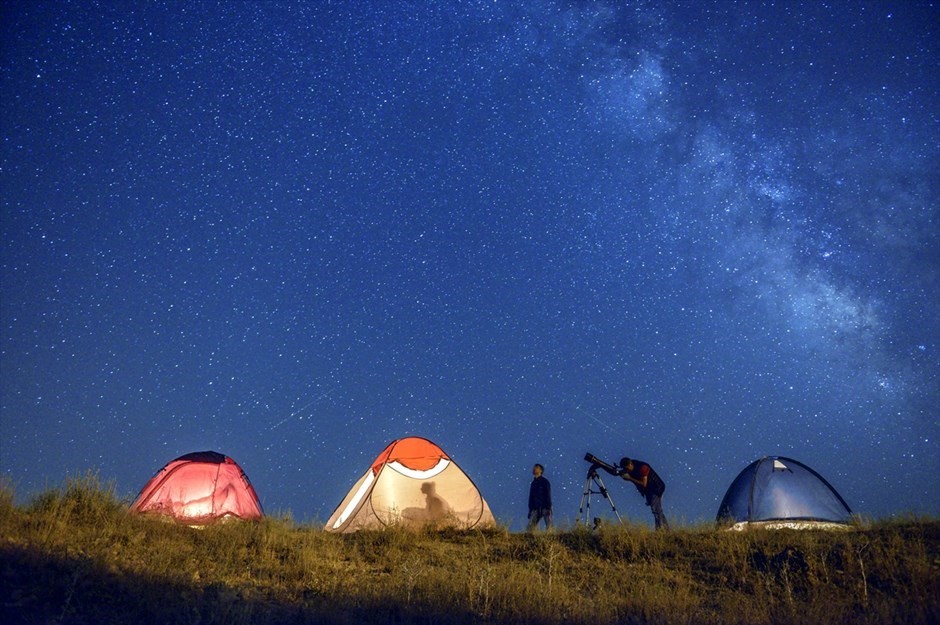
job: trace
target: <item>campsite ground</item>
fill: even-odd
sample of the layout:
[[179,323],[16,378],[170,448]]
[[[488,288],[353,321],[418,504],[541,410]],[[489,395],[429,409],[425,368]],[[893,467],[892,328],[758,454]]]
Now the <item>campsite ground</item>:
[[8,486],[0,491],[0,616],[4,623],[437,623],[698,623],[940,623],[940,519],[911,519],[861,524],[850,532],[758,531],[735,533],[694,526],[659,534],[637,527],[566,531],[545,535],[512,534],[504,530],[456,532],[408,532],[401,529],[336,536],[282,517],[255,523],[232,523],[198,530],[128,514],[111,489],[87,477],[18,507]]

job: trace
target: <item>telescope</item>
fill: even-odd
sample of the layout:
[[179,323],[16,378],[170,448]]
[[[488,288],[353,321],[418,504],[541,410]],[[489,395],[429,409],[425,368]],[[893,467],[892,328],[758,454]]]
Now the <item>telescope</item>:
[[611,464],[604,461],[589,452],[584,456],[584,460],[592,464],[593,465],[589,471],[589,475],[598,468],[600,468],[612,475],[618,476],[622,473],[622,469],[615,464]]
[[[584,490],[582,496],[578,522],[590,520],[590,499],[592,494],[601,494],[607,501],[622,526],[623,522],[602,480],[596,470],[602,469],[612,475],[619,476],[624,472],[618,465],[605,462],[593,454],[587,452],[583,459],[591,464],[588,472]],[[599,523],[599,519],[595,517],[595,529]],[[594,490],[595,485],[599,490]],[[585,510],[585,501],[587,505]]]

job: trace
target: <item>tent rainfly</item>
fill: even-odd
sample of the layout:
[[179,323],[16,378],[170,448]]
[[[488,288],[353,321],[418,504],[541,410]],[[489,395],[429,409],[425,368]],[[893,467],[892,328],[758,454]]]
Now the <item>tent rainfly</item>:
[[257,495],[248,478],[236,462],[228,456],[212,451],[187,453],[162,467],[146,484],[131,507],[132,512],[157,514],[167,516],[178,522],[190,525],[204,525],[230,518],[253,520],[262,518],[263,511]]
[[330,517],[325,526],[325,531],[346,533],[364,529],[381,529],[389,526],[416,527],[446,527],[469,528],[495,525],[495,520],[486,502],[473,482],[447,454],[433,442],[419,437],[408,437],[391,442],[378,456],[362,477],[357,481]]
[[797,528],[846,528],[852,512],[841,496],[822,476],[809,467],[795,460],[779,456],[767,456],[754,461],[739,474],[729,487],[719,507],[717,522],[739,530],[755,526]]

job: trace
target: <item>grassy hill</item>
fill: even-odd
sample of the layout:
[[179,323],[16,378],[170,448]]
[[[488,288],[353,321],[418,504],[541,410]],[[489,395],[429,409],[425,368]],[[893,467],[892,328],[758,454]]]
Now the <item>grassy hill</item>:
[[680,529],[658,534],[639,527],[573,530],[546,535],[513,534],[504,530],[456,532],[363,532],[348,536],[332,535],[283,517],[256,523],[230,523],[199,530],[126,513],[127,506],[91,477],[42,494],[23,507],[15,505],[11,487],[0,488],[0,621],[7,623],[191,623],[195,624],[370,623],[583,623],[587,624],[708,623],[866,624],[940,622],[940,520],[916,519],[869,524],[844,532],[753,531],[744,533],[720,532],[708,527]]

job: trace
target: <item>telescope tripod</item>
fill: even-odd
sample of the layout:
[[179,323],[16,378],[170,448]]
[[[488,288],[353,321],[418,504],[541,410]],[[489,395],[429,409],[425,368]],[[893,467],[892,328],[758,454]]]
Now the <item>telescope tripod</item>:
[[[613,512],[622,526],[623,522],[602,480],[597,472],[597,466],[592,466],[588,472],[581,501],[579,513],[578,523],[586,523],[590,518],[591,495],[598,494],[602,495],[609,503]],[[595,518],[595,527],[598,523],[599,519]],[[599,490],[592,490],[595,486]]]

